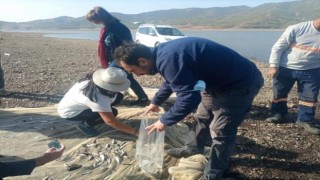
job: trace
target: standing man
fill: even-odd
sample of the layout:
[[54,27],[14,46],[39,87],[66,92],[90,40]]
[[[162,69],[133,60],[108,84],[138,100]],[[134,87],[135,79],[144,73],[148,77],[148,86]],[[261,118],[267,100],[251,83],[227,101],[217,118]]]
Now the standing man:
[[267,122],[278,123],[285,119],[288,111],[287,104],[287,97],[295,82],[297,83],[299,101],[298,110],[298,117],[296,124],[302,127],[307,131],[314,134],[320,134],[320,128],[314,119],[317,99],[319,91],[320,85],[320,18],[313,21],[304,22],[294,25],[288,27],[277,42],[274,45],[272,49],[269,62],[270,64],[270,68],[268,74],[269,77],[273,78],[273,89],[274,97],[271,109],[274,115],[266,120]]
[[[209,161],[204,172],[204,176],[208,179],[221,179],[223,172],[227,170],[230,157],[234,148],[237,131],[238,126],[242,123],[244,117],[251,107],[253,99],[263,85],[263,79],[261,74],[254,63],[243,57],[236,52],[222,45],[206,39],[191,37],[187,37],[161,44],[152,51],[147,47],[143,45],[134,43],[128,44],[124,44],[115,50],[114,56],[127,71],[139,75],[152,75],[159,73],[164,77],[165,81],[160,88],[152,100],[147,112],[154,111],[158,111],[158,107],[175,91],[177,95],[176,102],[158,121],[147,128],[148,133],[164,130],[166,126],[170,126],[176,124],[197,108],[196,116],[198,121],[197,127],[193,128],[198,132],[191,138],[185,147],[178,149],[177,152],[184,155],[192,153],[202,153],[204,147],[203,143],[198,142],[198,136],[202,135],[199,139],[206,139],[201,131],[206,129],[210,123],[210,131],[213,142],[211,147],[211,151]],[[206,83],[205,91],[201,93],[196,87],[199,80]]]

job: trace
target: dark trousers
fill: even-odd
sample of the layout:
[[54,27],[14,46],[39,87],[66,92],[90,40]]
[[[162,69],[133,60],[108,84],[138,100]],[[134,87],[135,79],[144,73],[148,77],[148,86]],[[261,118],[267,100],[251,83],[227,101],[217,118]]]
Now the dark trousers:
[[1,54],[0,56],[0,89],[3,89],[5,86],[4,74],[3,70],[1,66]]
[[273,87],[274,99],[271,109],[274,114],[280,114],[285,115],[288,111],[287,104],[287,100],[278,102],[274,100],[282,99],[287,99],[288,95],[292,88],[296,81],[297,82],[298,94],[299,101],[298,110],[298,120],[306,122],[314,120],[315,112],[315,105],[308,105],[308,102],[311,102],[311,104],[316,103],[319,91],[320,85],[320,68],[308,70],[294,70],[282,67],[280,67],[277,76],[273,80]]
[[[257,71],[255,80],[248,86],[235,89],[226,89],[219,91],[209,91],[202,93],[202,100],[200,105],[199,105],[195,116],[201,121],[200,126],[206,125],[210,123],[209,127],[207,126],[204,128],[209,128],[212,140],[212,143],[209,160],[204,175],[212,179],[221,179],[222,173],[228,169],[230,158],[234,149],[236,136],[238,128],[244,119],[245,115],[250,109],[255,96],[257,95],[264,82],[261,73]],[[200,137],[202,132],[201,130],[198,136]],[[205,137],[201,138],[205,140]]]
[[148,97],[146,93],[144,91],[140,84],[136,81],[131,73],[129,73],[124,69],[118,65],[114,62],[113,62],[108,66],[110,67],[114,67],[119,68],[125,71],[127,75],[127,77],[131,83],[130,87],[135,94],[137,95],[138,99],[148,99]]
[[89,125],[90,126],[94,126],[100,124],[104,122],[98,112],[94,112],[90,109],[86,109],[76,116],[71,118],[67,118],[67,120],[74,121],[82,121]]

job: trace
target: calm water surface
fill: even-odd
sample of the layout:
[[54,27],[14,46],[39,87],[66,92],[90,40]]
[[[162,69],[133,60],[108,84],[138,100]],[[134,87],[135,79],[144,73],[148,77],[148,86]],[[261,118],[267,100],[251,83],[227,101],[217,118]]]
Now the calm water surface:
[[[245,31],[240,31],[182,31],[188,36],[201,37],[209,39],[229,47],[233,49],[238,52],[244,56],[258,61],[267,62],[270,54],[271,49],[273,45],[283,32],[282,30],[274,31],[253,31],[251,30]],[[43,35],[47,37],[62,38],[87,39],[97,41],[99,34],[99,30],[94,30],[90,31],[59,31],[43,32],[49,34]],[[135,39],[135,30],[132,30],[131,32],[134,39]]]

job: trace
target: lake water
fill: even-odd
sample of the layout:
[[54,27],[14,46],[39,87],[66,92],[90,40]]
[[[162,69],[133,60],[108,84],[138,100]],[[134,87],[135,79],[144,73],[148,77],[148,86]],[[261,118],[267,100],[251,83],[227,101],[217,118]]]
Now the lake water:
[[[242,31],[235,31],[183,31],[187,36],[191,36],[207,38],[231,48],[248,58],[267,63],[269,58],[270,52],[273,45],[282,34],[283,30],[273,31],[260,31],[254,30]],[[86,39],[97,41],[99,34],[99,30],[93,30],[91,31],[49,31],[43,33],[49,33],[43,36],[49,37],[60,38]],[[135,38],[135,30],[131,31],[134,40]]]

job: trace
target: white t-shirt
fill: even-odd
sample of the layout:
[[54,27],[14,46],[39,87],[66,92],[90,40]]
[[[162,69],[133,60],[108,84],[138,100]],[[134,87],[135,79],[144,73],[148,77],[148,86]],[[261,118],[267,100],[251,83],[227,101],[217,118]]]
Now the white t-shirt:
[[86,109],[90,109],[94,112],[112,112],[111,105],[111,104],[116,98],[116,96],[112,98],[109,97],[101,94],[99,92],[96,94],[97,98],[97,102],[91,102],[89,98],[85,96],[81,90],[89,81],[90,80],[86,80],[79,83],[77,83],[65,94],[63,98],[59,103],[57,111],[62,118],[71,118],[76,116]]

